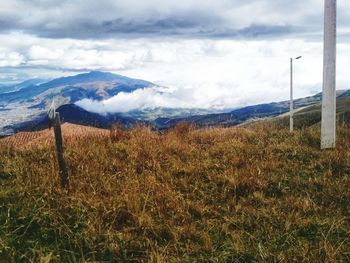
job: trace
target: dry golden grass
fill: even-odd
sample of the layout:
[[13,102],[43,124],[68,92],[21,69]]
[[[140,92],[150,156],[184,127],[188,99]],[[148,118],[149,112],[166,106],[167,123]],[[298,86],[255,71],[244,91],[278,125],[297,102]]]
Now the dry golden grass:
[[[47,147],[54,143],[54,134],[53,129],[45,129],[45,130],[33,132],[20,132],[12,136],[10,136],[0,140],[0,148],[10,148],[12,147],[18,149],[28,148]],[[105,137],[109,136],[110,132],[108,130],[68,123],[64,123],[61,127],[65,142],[73,143],[77,140],[86,139],[93,137],[95,138],[100,137]]]
[[336,150],[320,151],[318,127],[296,131],[292,136],[287,130],[273,128],[271,124],[261,123],[248,128],[219,128],[195,129],[187,124],[182,124],[163,134],[159,134],[144,126],[139,126],[127,132],[115,127],[108,136],[81,138],[66,141],[66,156],[70,178],[69,190],[60,190],[53,145],[40,148],[11,149],[2,150],[0,154],[0,257],[6,261],[81,262],[93,261],[112,262],[350,262],[350,132],[348,127],[340,127],[338,131],[338,146]]

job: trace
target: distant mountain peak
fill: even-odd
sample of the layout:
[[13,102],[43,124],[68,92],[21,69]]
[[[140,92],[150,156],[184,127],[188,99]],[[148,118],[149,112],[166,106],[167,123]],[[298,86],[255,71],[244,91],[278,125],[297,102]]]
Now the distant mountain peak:
[[[108,72],[98,71],[90,71],[72,76],[68,76],[54,79],[47,82],[39,80],[31,80],[20,83],[15,86],[9,88],[5,87],[0,87],[0,111],[7,114],[0,114],[0,134],[10,129],[15,130],[19,127],[21,127],[42,121],[43,116],[45,116],[48,105],[51,103],[53,97],[56,97],[55,102],[57,107],[66,104],[71,104],[76,103],[84,99],[97,100],[108,99],[120,93],[131,93],[137,90],[155,86],[155,84],[144,80],[136,79]],[[71,106],[70,111],[76,109]]]
[[93,70],[87,73],[84,74],[99,75],[120,75],[118,74],[117,74],[109,72],[96,70]]
[[95,70],[97,71],[91,71],[86,73],[82,73],[75,76],[96,77],[124,77],[121,75],[109,72],[99,71]]
[[137,79],[130,78],[125,76],[108,72],[98,71],[89,71],[91,72],[82,73],[72,76],[58,78],[44,84],[45,86],[50,87],[54,87],[60,85],[72,85],[84,83],[100,81],[107,82],[113,82],[121,84],[134,86],[135,85],[141,87],[145,87],[155,85],[148,81]]

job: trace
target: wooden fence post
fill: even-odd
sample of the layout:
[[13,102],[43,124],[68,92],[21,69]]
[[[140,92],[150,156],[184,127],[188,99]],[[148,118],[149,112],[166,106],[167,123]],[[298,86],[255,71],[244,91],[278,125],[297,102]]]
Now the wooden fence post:
[[61,127],[60,116],[58,112],[56,112],[53,121],[53,125],[55,137],[56,149],[57,156],[59,168],[59,173],[61,181],[61,186],[65,188],[66,187],[68,186],[68,174],[66,165],[64,157],[64,153],[63,140],[62,136]]

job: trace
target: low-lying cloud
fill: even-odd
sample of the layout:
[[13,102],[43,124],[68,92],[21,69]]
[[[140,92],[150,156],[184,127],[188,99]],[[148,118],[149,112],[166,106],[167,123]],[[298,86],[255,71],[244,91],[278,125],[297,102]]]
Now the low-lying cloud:
[[171,97],[171,93],[163,93],[159,92],[156,88],[146,88],[137,90],[131,93],[122,92],[117,95],[105,100],[99,101],[88,99],[84,99],[75,103],[77,105],[88,111],[101,114],[121,112],[126,112],[138,109],[152,108],[161,107],[176,107],[180,108],[185,106],[185,103]]
[[[160,108],[205,109],[226,110],[264,102],[268,102],[280,100],[288,93],[288,88],[280,89],[277,87],[268,89],[268,83],[260,83],[266,87],[260,89],[250,88],[245,88],[237,84],[229,82],[212,81],[214,82],[200,82],[193,86],[192,85],[169,88],[165,88],[157,86],[140,89],[129,93],[123,92],[119,93],[111,98],[99,101],[90,99],[82,99],[75,104],[88,111],[103,115],[111,113],[121,113],[136,110],[151,109]],[[309,94],[310,88],[317,88],[312,86],[307,89],[303,90],[304,94]]]
[[104,115],[109,113],[126,112],[145,109],[166,108],[203,108],[224,109],[232,107],[232,105],[242,104],[243,101],[241,96],[234,95],[236,89],[232,88],[226,87],[226,91],[222,90],[216,93],[203,89],[202,90],[192,87],[173,89],[167,89],[159,87],[151,87],[149,88],[139,89],[130,93],[122,92],[108,99],[100,101],[85,99],[76,102],[76,105],[88,111]]

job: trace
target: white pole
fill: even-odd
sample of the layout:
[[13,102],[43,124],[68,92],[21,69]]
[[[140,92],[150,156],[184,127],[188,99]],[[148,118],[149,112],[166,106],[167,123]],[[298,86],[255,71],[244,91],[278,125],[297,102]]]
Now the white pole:
[[293,100],[293,58],[291,58],[290,61],[290,131],[292,134],[293,130],[293,113],[294,109]]
[[323,90],[322,109],[321,132],[321,149],[334,148],[336,143],[336,12],[337,3],[336,0],[325,0],[324,29],[324,58],[323,81]]

